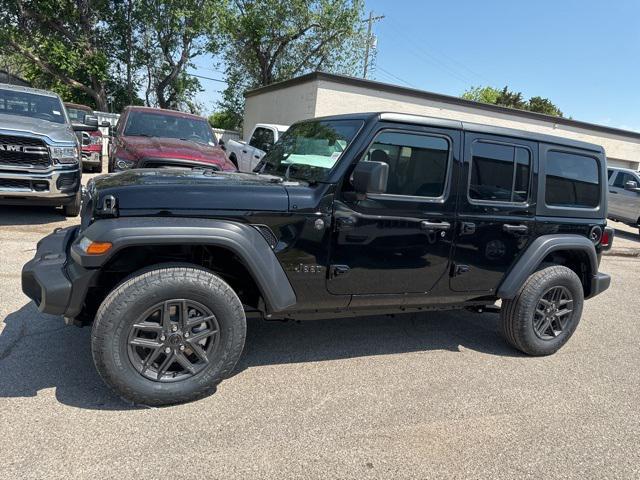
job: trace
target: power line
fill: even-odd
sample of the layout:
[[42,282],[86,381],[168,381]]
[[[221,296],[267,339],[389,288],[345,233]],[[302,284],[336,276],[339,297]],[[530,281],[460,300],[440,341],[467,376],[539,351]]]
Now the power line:
[[225,81],[220,79],[204,76],[187,72],[187,74],[194,77],[222,83],[228,83]]
[[381,67],[381,66],[377,65],[376,67],[376,71],[379,70],[385,74],[389,77],[401,82],[413,88],[419,89],[417,88],[420,88],[388,71]]

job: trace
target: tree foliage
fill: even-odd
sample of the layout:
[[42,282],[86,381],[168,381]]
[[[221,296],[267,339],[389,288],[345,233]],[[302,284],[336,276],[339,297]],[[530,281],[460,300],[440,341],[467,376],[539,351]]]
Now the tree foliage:
[[227,86],[219,106],[232,117],[241,119],[244,102],[243,93],[248,89],[262,86],[310,72],[320,70],[354,74],[360,70],[365,44],[365,34],[362,22],[364,3],[360,0],[235,0],[226,11],[222,21],[223,56],[226,66],[225,78]]
[[472,87],[463,93],[461,97],[468,100],[491,104],[540,113],[554,116],[563,117],[562,111],[548,99],[538,96],[531,97],[528,101],[524,99],[522,93],[509,90],[506,85],[503,89],[499,89],[489,86],[483,87]]
[[209,124],[214,128],[217,128],[227,130],[232,130],[236,128],[238,124],[238,120],[233,113],[226,111],[217,111],[208,117]]

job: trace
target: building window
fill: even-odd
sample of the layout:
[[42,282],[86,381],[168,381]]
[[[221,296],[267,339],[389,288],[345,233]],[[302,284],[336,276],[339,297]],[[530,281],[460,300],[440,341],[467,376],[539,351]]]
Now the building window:
[[557,151],[551,151],[547,153],[546,166],[546,190],[545,201],[549,205],[579,208],[594,208],[599,205],[600,193],[598,163],[596,159],[592,157]]
[[389,167],[389,172],[386,193],[392,195],[415,196],[436,198],[444,195],[449,159],[449,143],[447,139],[437,136],[388,131],[378,135],[364,158],[365,161],[377,161],[387,163]]
[[529,195],[531,163],[531,152],[526,148],[517,146],[478,141],[472,144],[472,152],[471,171],[469,189],[469,197],[474,200],[494,202],[525,203]]

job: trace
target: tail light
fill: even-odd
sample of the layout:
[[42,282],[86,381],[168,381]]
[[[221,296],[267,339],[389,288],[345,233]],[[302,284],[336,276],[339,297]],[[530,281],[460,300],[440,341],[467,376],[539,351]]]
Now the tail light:
[[608,250],[611,248],[614,237],[614,229],[610,227],[605,227],[604,232],[603,232],[601,237],[600,244],[603,249],[604,250]]

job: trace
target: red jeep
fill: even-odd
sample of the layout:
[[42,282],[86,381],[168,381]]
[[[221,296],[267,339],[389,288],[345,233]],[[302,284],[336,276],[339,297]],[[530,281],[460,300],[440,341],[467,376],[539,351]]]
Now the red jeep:
[[125,108],[112,134],[113,138],[109,154],[109,173],[135,168],[192,167],[204,167],[216,170],[235,171],[236,167],[228,159],[224,151],[217,145],[212,131],[206,119],[195,115],[169,110],[130,106]]
[[[94,131],[83,131],[78,135],[81,142],[81,154],[83,171],[102,172],[102,158],[103,136],[99,129]],[[95,114],[91,108],[85,105],[69,103],[64,104],[72,124],[84,124],[85,120],[85,116],[89,115],[94,116]]]

